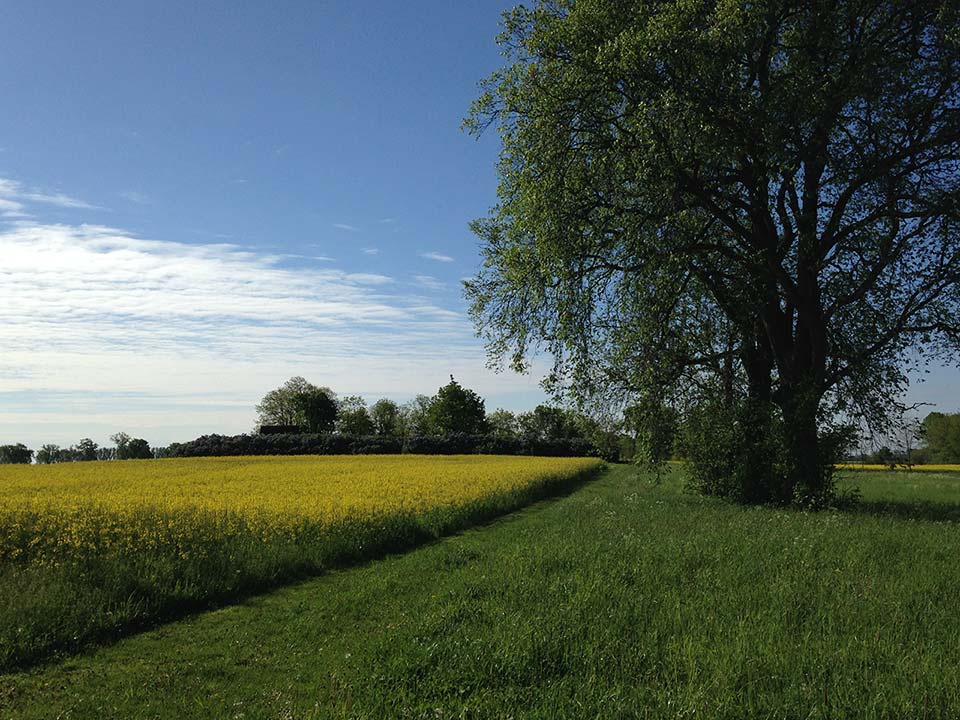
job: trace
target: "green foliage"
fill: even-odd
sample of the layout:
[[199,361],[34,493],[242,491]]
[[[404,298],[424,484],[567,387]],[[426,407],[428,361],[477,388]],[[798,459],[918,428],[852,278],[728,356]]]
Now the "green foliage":
[[21,443],[0,446],[0,464],[30,464],[33,459],[34,452]]
[[936,464],[960,463],[960,413],[947,414],[936,412],[932,412],[925,417],[922,424],[922,433],[928,449],[930,462]]
[[338,433],[353,435],[373,435],[375,430],[373,421],[362,397],[354,395],[341,398],[338,403],[335,428]]
[[684,406],[713,401],[718,386],[727,405],[753,408],[731,419],[730,432],[776,429],[770,438],[740,437],[735,455],[778,445],[778,460],[764,464],[767,491],[745,492],[745,497],[824,500],[831,458],[820,432],[824,417],[842,414],[876,429],[887,428],[900,409],[897,399],[917,358],[954,357],[960,341],[960,155],[958,8],[953,0],[871,4],[786,2],[710,3],[592,0],[576,2],[542,0],[506,13],[501,41],[508,64],[489,78],[465,125],[476,135],[493,125],[501,137],[499,202],[488,218],[473,223],[483,247],[484,268],[465,286],[473,317],[493,360],[507,359],[518,370],[541,348],[556,359],[547,386],[582,399],[661,396]]
[[283,425],[296,426],[310,432],[321,432],[333,429],[336,416],[335,394],[328,388],[313,385],[300,376],[294,376],[280,387],[267,393],[256,407],[258,418],[258,425]]
[[517,418],[518,434],[522,437],[538,440],[571,439],[584,437],[585,431],[583,418],[573,410],[540,404],[533,411],[520,414]]
[[400,409],[396,402],[386,398],[383,398],[374,403],[370,410],[370,419],[373,426],[373,430],[377,435],[382,436],[394,437],[400,435],[401,425],[401,414]]
[[44,444],[36,453],[36,462],[39,464],[52,464],[65,461],[63,450],[57,444]]
[[98,444],[88,437],[80,440],[74,448],[77,461],[94,461],[98,459],[97,454],[98,449]]
[[439,389],[426,410],[424,419],[428,435],[442,435],[463,434],[472,435],[485,433],[487,429],[484,401],[477,393],[462,386],[451,376],[449,383]]
[[648,398],[644,401],[635,403],[624,410],[625,426],[635,439],[634,455],[629,457],[654,468],[662,468],[664,463],[674,457],[680,420],[679,413],[673,408],[658,400]]
[[144,439],[140,438],[133,438],[124,432],[119,432],[111,436],[111,440],[115,443],[116,447],[110,458],[104,458],[106,459],[127,460],[132,459],[151,459],[153,454],[148,442]]
[[338,414],[338,406],[329,389],[310,386],[298,390],[293,398],[293,405],[296,412],[297,424],[306,431],[315,433],[330,431],[334,427]]
[[498,409],[487,415],[487,422],[490,436],[497,438],[516,438],[519,433],[519,425],[517,416],[514,413],[504,409]]

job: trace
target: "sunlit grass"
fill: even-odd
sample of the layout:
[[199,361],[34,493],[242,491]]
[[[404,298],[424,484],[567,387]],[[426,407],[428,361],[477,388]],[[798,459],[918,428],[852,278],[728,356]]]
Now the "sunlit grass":
[[960,476],[850,472],[841,483],[858,485],[864,501],[850,510],[807,511],[745,507],[685,493],[678,470],[659,482],[622,465],[566,497],[529,508],[496,523],[405,553],[332,574],[137,636],[68,663],[0,677],[0,717],[27,720],[46,718],[299,718],[539,718],[545,720],[586,718],[852,720],[953,720],[960,717],[960,564],[960,523],[950,518],[960,496]]

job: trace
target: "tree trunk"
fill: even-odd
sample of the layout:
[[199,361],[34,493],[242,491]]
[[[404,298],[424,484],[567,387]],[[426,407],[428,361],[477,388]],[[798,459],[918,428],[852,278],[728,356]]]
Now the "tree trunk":
[[824,458],[818,432],[817,413],[820,398],[807,391],[802,390],[792,395],[788,395],[788,399],[781,408],[784,420],[784,436],[788,467],[786,475],[787,487],[792,497],[784,498],[785,501],[794,500],[818,504],[825,499],[829,474],[827,464],[830,458]]
[[743,360],[748,382],[747,396],[738,414],[741,453],[739,473],[741,501],[749,503],[763,503],[777,500],[778,484],[774,466],[775,455],[774,440],[773,407],[771,401],[773,359],[762,326],[756,325],[752,342],[745,342]]

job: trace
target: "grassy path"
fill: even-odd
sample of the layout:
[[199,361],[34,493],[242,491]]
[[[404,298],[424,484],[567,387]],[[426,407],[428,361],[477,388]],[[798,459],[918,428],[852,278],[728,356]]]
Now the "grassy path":
[[[740,508],[680,494],[674,481],[655,487],[627,468],[618,468],[569,496],[537,505],[494,523],[411,552],[324,577],[146,633],[81,658],[20,674],[0,676],[0,717],[5,718],[595,718],[960,718],[960,526],[949,513],[924,514],[924,483],[861,514],[791,512]],[[960,479],[937,478],[937,509],[960,497]]]

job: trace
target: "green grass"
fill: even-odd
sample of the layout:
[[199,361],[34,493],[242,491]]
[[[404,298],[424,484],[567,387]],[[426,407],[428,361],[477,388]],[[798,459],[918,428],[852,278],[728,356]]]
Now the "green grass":
[[64,663],[0,678],[0,717],[7,718],[675,718],[960,718],[960,525],[945,520],[943,509],[960,500],[960,477],[933,478],[853,476],[868,504],[855,512],[807,513],[735,506],[685,495],[674,478],[656,487],[622,466],[560,500],[544,502],[488,525],[410,552],[342,571],[160,628]]

